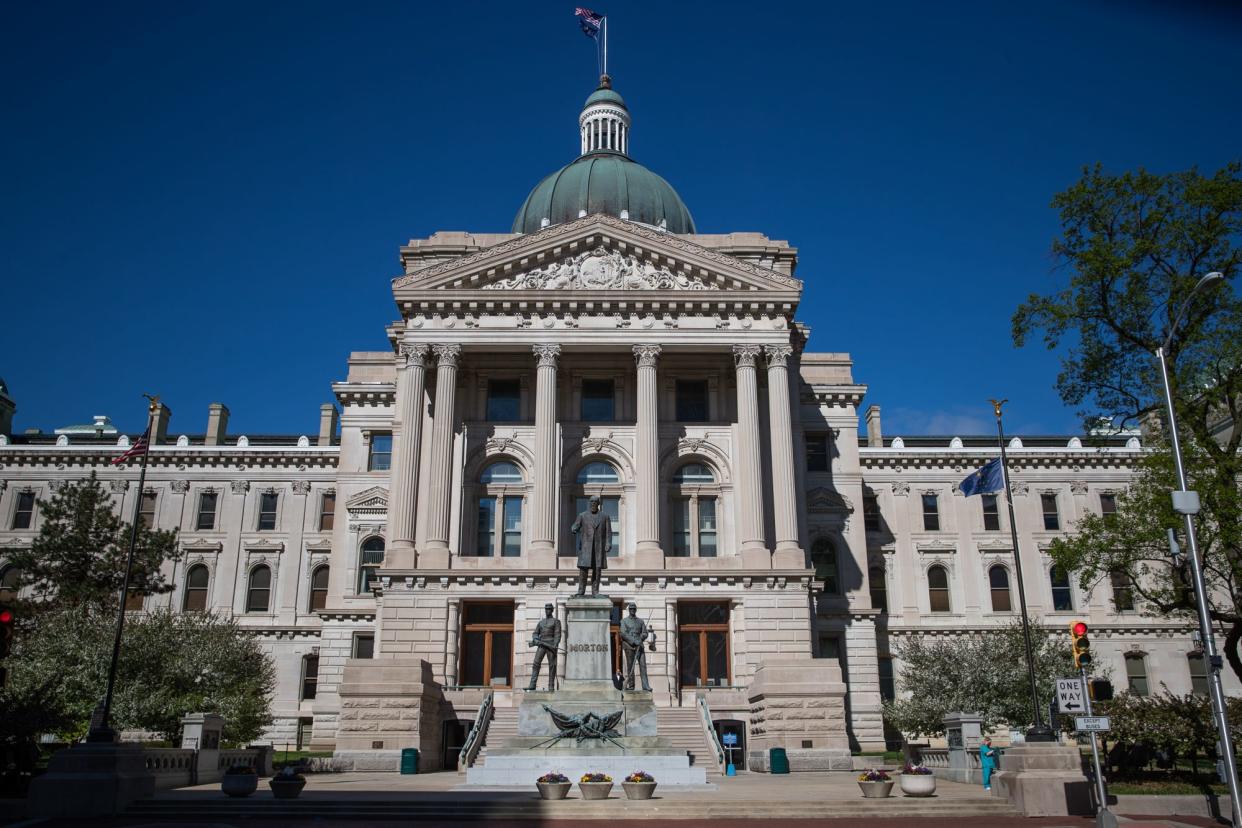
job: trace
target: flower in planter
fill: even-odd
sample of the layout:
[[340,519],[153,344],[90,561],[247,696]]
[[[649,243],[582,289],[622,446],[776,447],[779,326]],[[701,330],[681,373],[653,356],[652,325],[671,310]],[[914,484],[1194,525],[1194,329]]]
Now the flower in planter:
[[904,766],[901,772],[902,774],[915,775],[933,775],[933,771],[924,765],[911,763],[907,762]]
[[235,764],[228,768],[225,773],[227,775],[256,775],[256,770],[252,767],[244,765]]
[[292,765],[287,765],[280,770],[273,779],[281,781],[305,781],[305,777],[298,773]]
[[606,774],[602,773],[597,773],[587,772],[579,780],[580,783],[594,783],[613,782],[612,778]]
[[634,772],[626,777],[625,781],[635,783],[650,783],[655,782],[654,776],[644,771],[640,770]]
[[538,778],[536,783],[545,784],[560,784],[567,783],[570,781],[568,777],[560,773],[554,772],[549,772]]
[[887,782],[892,781],[891,777],[888,772],[882,769],[866,769],[856,778],[860,782]]

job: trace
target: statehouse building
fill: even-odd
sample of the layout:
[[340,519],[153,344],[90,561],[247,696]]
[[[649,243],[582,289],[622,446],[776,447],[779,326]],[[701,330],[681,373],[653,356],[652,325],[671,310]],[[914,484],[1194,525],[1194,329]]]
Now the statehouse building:
[[[530,675],[530,634],[549,601],[562,617],[578,580],[571,523],[595,495],[612,521],[612,550],[601,588],[618,606],[632,600],[658,634],[647,661],[662,729],[711,768],[717,760],[712,732],[736,733],[753,769],[762,769],[768,747],[785,747],[794,768],[848,767],[848,752],[884,749],[881,701],[895,692],[894,644],[911,634],[948,635],[1012,623],[1018,608],[1010,527],[1003,496],[962,496],[956,484],[997,453],[994,436],[904,437],[882,433],[879,401],[843,351],[818,352],[798,314],[802,292],[796,247],[760,232],[703,233],[672,185],[630,157],[631,110],[605,77],[581,109],[578,157],[540,181],[518,207],[510,232],[441,232],[401,245],[386,351],[352,353],[321,412],[318,435],[231,434],[222,403],[194,417],[160,408],[145,488],[137,491],[137,469],[108,465],[138,435],[118,433],[107,418],[46,432],[10,433],[22,389],[0,387],[0,577],[13,584],[4,551],[30,544],[41,524],[40,505],[60,483],[98,473],[124,513],[177,532],[184,555],[167,573],[175,588],[166,594],[130,597],[134,612],[158,607],[229,614],[261,641],[279,669],[271,742],[336,752],[359,768],[396,769],[400,748],[419,747],[424,768],[453,767],[481,709],[489,719],[468,762],[486,762],[487,745],[513,732],[517,707]],[[1139,692],[1206,692],[1205,670],[1184,621],[1149,616],[1124,581],[1104,581],[1088,591],[1051,563],[1046,547],[1084,514],[1110,511],[1144,449],[1137,432],[1099,435],[1016,436],[1009,442],[1019,543],[1031,612],[1053,629],[1081,617],[1091,622],[1097,661],[1109,664],[1115,683]]]

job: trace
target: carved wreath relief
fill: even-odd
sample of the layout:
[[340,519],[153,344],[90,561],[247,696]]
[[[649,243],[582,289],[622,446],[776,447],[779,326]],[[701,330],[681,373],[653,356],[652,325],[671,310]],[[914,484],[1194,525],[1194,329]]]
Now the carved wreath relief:
[[582,254],[509,278],[484,285],[483,289],[532,290],[577,289],[613,290],[672,289],[695,290],[718,290],[718,285],[708,283],[699,278],[674,273],[669,270],[605,248],[601,246]]

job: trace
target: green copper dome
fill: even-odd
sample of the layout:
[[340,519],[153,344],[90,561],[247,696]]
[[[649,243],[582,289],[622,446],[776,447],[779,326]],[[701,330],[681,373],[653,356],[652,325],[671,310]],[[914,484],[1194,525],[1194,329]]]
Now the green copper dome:
[[612,89],[610,78],[602,75],[600,85],[585,102],[579,121],[581,154],[579,158],[543,179],[530,193],[515,217],[512,229],[514,233],[534,233],[547,226],[571,221],[587,215],[602,213],[658,227],[676,234],[692,234],[697,231],[688,209],[669,182],[628,157],[630,116],[622,97]]

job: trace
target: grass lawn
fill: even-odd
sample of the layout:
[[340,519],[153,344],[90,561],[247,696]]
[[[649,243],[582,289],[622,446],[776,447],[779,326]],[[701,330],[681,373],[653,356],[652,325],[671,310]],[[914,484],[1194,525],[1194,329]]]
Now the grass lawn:
[[1196,775],[1188,771],[1177,770],[1169,772],[1153,772],[1109,781],[1108,790],[1110,794],[1127,795],[1201,795],[1210,790],[1219,795],[1228,793],[1227,786],[1217,780],[1215,775],[1202,773]]

